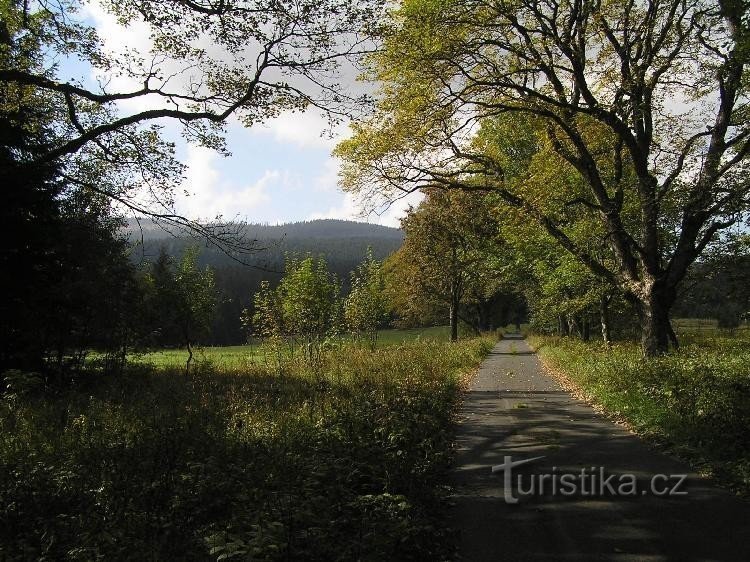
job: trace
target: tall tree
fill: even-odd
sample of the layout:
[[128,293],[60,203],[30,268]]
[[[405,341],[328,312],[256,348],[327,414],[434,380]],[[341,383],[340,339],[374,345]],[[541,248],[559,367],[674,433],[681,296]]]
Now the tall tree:
[[[80,365],[87,351],[93,347],[114,352],[121,349],[130,337],[125,320],[132,309],[135,281],[126,253],[126,245],[117,232],[123,224],[111,211],[109,201],[66,180],[63,166],[57,161],[38,161],[56,135],[56,106],[35,87],[0,81],[0,183],[3,188],[4,202],[0,210],[0,219],[9,233],[0,243],[0,277],[3,295],[0,310],[3,320],[0,338],[0,371],[10,368],[42,370],[52,367],[62,373],[63,367]],[[44,52],[45,40],[35,33],[45,14],[28,14],[24,23],[23,14],[16,2],[1,2],[0,7],[0,66],[27,72],[40,72],[47,60]],[[89,178],[93,181],[104,178],[93,169]]]
[[[669,347],[669,313],[679,285],[691,265],[719,231],[739,221],[748,211],[747,155],[750,151],[747,100],[748,17],[743,2],[732,0],[625,0],[557,0],[541,3],[529,0],[507,2],[404,0],[384,30],[382,51],[370,59],[370,77],[383,85],[377,111],[370,120],[355,127],[355,135],[338,149],[346,160],[343,183],[348,189],[364,192],[412,191],[430,185],[461,189],[489,188],[544,228],[558,244],[623,293],[636,307],[640,316],[644,354],[663,354]],[[584,181],[585,194],[573,193],[566,203],[592,208],[603,228],[616,263],[607,265],[570,238],[565,225],[539,208],[538,201],[524,191],[525,181],[508,182],[506,165],[472,139],[476,125],[506,114],[534,117],[558,158]],[[639,211],[632,221],[627,214],[631,203]],[[502,131],[511,145],[515,130]]]

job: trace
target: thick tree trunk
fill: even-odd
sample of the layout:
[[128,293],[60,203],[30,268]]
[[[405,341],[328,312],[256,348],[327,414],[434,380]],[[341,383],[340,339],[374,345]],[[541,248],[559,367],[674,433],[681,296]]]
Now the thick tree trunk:
[[679,341],[675,332],[671,324],[671,319],[670,321],[668,317],[667,325],[668,329],[668,334],[670,342],[674,349],[679,349]]
[[676,337],[672,329],[668,314],[674,301],[674,291],[653,288],[638,301],[638,308],[641,325],[641,340],[643,356],[652,357],[666,354],[669,350],[671,340],[676,348]]

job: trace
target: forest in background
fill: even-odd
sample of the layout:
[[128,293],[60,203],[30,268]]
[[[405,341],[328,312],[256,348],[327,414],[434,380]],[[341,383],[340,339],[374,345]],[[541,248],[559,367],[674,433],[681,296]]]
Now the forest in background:
[[[245,224],[237,226],[242,235],[258,251],[242,257],[241,261],[218,248],[204,244],[198,256],[198,264],[202,267],[208,266],[213,270],[217,296],[217,304],[210,331],[202,343],[206,345],[235,345],[247,342],[248,332],[243,328],[240,318],[244,309],[252,308],[253,296],[259,290],[262,281],[267,281],[275,286],[283,276],[287,256],[304,256],[308,254],[326,259],[328,270],[340,280],[344,294],[349,292],[350,274],[363,259],[370,247],[375,258],[382,261],[399,248],[403,240],[403,234],[399,229],[359,222],[327,219],[274,225]],[[151,221],[140,220],[140,225],[131,219],[125,229],[133,246],[131,260],[142,268],[146,268],[157,259],[162,248],[171,257],[178,259],[197,242],[188,235],[176,236]]]
[[[418,279],[408,279],[409,268],[398,262],[405,235],[403,230],[366,223],[328,219],[275,225],[243,225],[242,233],[260,249],[243,259],[243,263],[219,249],[203,244],[198,255],[198,265],[213,269],[217,301],[210,329],[201,344],[211,346],[238,345],[247,342],[248,332],[240,320],[244,309],[252,309],[254,296],[265,280],[275,287],[282,278],[288,256],[307,256],[324,257],[328,270],[340,281],[342,294],[349,294],[351,274],[370,248],[375,259],[385,263],[388,275],[389,317],[381,326],[418,327],[450,324],[450,301],[441,297],[439,287]],[[552,330],[558,326],[549,325],[550,312],[549,299],[554,299],[558,308],[585,319],[591,333],[597,333],[600,320],[596,303],[590,297],[571,301],[571,290],[597,290],[591,278],[579,279],[580,287],[574,287],[566,267],[560,263],[550,264],[570,284],[556,287],[557,293],[542,296],[532,278],[518,274],[510,280],[517,284],[511,287],[491,266],[476,260],[460,271],[472,274],[482,286],[468,286],[468,292],[460,298],[457,320],[470,330],[488,330],[514,323],[532,323],[540,330]],[[675,302],[674,317],[716,321],[719,327],[734,328],[746,321],[750,305],[750,255],[747,238],[741,235],[727,248],[710,252],[692,266]],[[148,268],[163,250],[176,261],[196,242],[188,235],[176,236],[150,221],[141,221],[140,229],[132,220],[124,229],[131,244],[131,260],[141,269]],[[440,246],[441,235],[434,232],[427,244],[416,236],[408,244],[418,246],[409,259],[421,256],[423,275],[432,268],[446,282],[449,278],[445,248]],[[637,329],[634,312],[620,310],[613,337],[635,337]],[[428,204],[411,211],[406,224],[412,223],[430,210]],[[456,226],[466,231],[481,212],[477,206],[468,221]],[[442,235],[450,231],[445,222],[437,224]],[[417,308],[406,303],[410,295],[421,304]],[[536,316],[527,309],[529,301],[536,307]],[[485,259],[497,259],[486,247]],[[532,264],[534,256],[527,253],[528,265]]]

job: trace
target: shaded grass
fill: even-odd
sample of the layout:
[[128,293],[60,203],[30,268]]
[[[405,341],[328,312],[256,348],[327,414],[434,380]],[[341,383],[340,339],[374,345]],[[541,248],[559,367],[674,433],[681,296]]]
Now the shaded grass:
[[0,559],[151,559],[209,560],[236,556],[256,560],[410,560],[445,559],[448,541],[441,516],[442,489],[451,454],[451,426],[462,374],[478,365],[493,343],[485,338],[450,344],[424,341],[385,346],[373,352],[348,346],[327,354],[322,366],[313,370],[301,363],[289,363],[284,377],[272,376],[257,362],[237,369],[203,363],[188,381],[179,371],[138,364],[119,377],[82,379],[74,389],[23,397],[5,396],[0,403]]
[[745,495],[750,494],[750,352],[750,338],[745,334],[730,336],[717,331],[712,333],[684,332],[680,351],[663,358],[642,359],[639,347],[633,343],[620,343],[609,349],[597,343],[587,344],[569,339],[533,336],[530,341],[545,361],[568,376],[585,394],[611,414],[625,420],[640,434],[656,441],[729,487]]

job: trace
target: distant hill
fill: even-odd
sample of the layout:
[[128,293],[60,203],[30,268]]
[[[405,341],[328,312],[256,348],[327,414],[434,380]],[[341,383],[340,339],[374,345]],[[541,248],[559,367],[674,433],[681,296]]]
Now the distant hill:
[[[277,225],[228,225],[227,229],[240,233],[249,247],[257,248],[251,255],[242,255],[242,261],[252,266],[272,270],[283,270],[286,253],[322,255],[328,259],[330,268],[337,273],[348,273],[362,258],[367,248],[371,247],[377,259],[383,259],[399,248],[403,240],[402,230],[385,226],[344,220],[323,219]],[[238,265],[235,259],[197,237],[165,228],[151,221],[139,221],[131,220],[125,231],[135,246],[134,260],[152,261],[163,247],[170,255],[181,256],[187,246],[199,244],[204,247],[201,256],[201,264],[217,267]]]
[[[279,240],[284,238],[301,239],[307,238],[324,239],[346,238],[350,237],[392,240],[403,240],[403,234],[400,229],[374,224],[352,221],[332,219],[315,220],[287,223],[278,225],[256,224],[242,225],[243,234],[247,239],[268,240]],[[140,240],[142,235],[145,241],[159,240],[173,237],[163,227],[148,219],[139,221],[131,218],[126,229],[130,237],[134,240]]]
[[170,232],[148,220],[141,220],[140,225],[133,218],[125,229],[134,246],[133,259],[139,262],[150,262],[156,258],[163,247],[169,255],[179,258],[188,246],[199,244],[202,248],[200,259],[201,265],[209,265],[215,270],[217,286],[221,292],[221,303],[210,341],[214,346],[241,343],[244,339],[239,320],[242,310],[251,305],[253,296],[264,279],[274,284],[278,282],[284,269],[285,255],[289,253],[301,255],[308,254],[325,257],[329,268],[342,281],[344,292],[348,292],[349,274],[362,260],[368,247],[372,248],[375,257],[382,260],[399,248],[403,240],[403,231],[380,225],[350,221],[326,219],[275,225],[236,225],[246,240],[252,241],[259,250],[248,256],[243,256],[244,266],[222,252],[189,235]]

